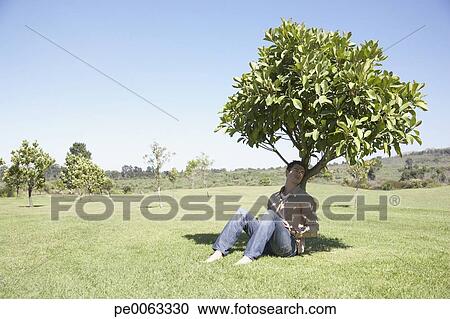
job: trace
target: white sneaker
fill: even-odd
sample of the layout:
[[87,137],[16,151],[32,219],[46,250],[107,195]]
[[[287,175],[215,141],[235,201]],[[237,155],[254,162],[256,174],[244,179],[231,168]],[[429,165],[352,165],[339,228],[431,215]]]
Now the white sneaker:
[[222,259],[223,257],[223,255],[221,251],[217,250],[213,253],[213,254],[209,256],[207,260],[204,262],[209,263]]
[[243,265],[251,263],[253,260],[250,258],[244,255],[240,260],[235,263],[235,265]]

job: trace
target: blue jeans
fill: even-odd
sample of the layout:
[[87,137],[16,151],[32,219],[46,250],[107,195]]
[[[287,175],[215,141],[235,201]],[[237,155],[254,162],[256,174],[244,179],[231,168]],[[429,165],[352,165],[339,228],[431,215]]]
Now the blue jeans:
[[284,257],[290,257],[296,255],[297,252],[295,239],[284,226],[283,221],[276,213],[271,210],[267,210],[259,219],[255,219],[249,212],[242,208],[239,208],[231,219],[227,223],[213,245],[213,250],[220,250],[224,256],[228,254],[233,245],[235,244],[243,230],[245,231],[250,238],[245,249],[244,255],[252,259],[256,259],[263,254],[272,254]]

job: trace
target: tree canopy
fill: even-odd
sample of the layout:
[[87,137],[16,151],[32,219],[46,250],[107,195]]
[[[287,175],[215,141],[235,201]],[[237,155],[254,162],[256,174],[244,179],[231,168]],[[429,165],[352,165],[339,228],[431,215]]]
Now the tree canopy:
[[69,154],[75,155],[79,155],[84,157],[87,159],[91,159],[91,155],[92,155],[90,151],[88,151],[85,143],[77,142],[75,142],[70,148],[69,150]]
[[9,185],[14,187],[17,191],[21,186],[25,186],[27,190],[29,201],[29,207],[33,206],[31,198],[34,189],[43,187],[45,180],[45,173],[50,166],[55,162],[48,153],[45,153],[36,141],[32,143],[25,140],[22,143],[20,148],[11,152],[11,165],[5,173],[4,179]]
[[306,171],[302,183],[304,187],[308,179],[318,173],[329,161],[342,156],[352,165],[363,161],[364,157],[381,150],[390,156],[393,149],[401,156],[400,144],[422,143],[417,128],[422,122],[415,117],[417,109],[428,110],[421,91],[425,84],[414,82],[404,82],[392,72],[381,69],[381,62],[387,59],[377,41],[370,40],[357,45],[351,41],[351,33],[331,32],[316,28],[310,28],[292,21],[283,20],[281,26],[267,30],[264,38],[269,44],[258,49],[259,60],[250,63],[250,71],[234,79],[234,86],[237,90],[228,100],[220,114],[220,122],[215,131],[223,130],[231,136],[239,135],[238,141],[253,147],[266,149],[275,152],[284,162],[288,162],[277,148],[277,142],[287,139],[298,151],[298,155]]

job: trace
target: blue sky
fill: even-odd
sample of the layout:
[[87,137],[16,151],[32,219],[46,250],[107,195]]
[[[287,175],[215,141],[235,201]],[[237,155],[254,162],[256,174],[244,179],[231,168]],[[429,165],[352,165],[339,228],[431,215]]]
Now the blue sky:
[[[414,80],[426,83],[425,93],[431,111],[418,114],[423,121],[421,129],[424,144],[405,147],[404,151],[434,147],[448,147],[450,108],[448,95],[450,90],[450,2],[442,0],[416,1],[155,1],[16,1],[0,0],[0,156],[8,161],[10,151],[18,146],[22,139],[37,140],[61,165],[70,145],[76,141],[85,142],[93,154],[93,159],[105,169],[119,169],[124,164],[145,166],[142,158],[153,141],[157,141],[176,153],[168,167],[183,168],[188,160],[205,151],[215,162],[213,167],[266,167],[283,165],[275,154],[236,143],[236,139],[213,131],[218,123],[218,113],[229,95],[233,93],[232,78],[248,70],[248,61],[257,59],[257,47],[263,45],[264,30],[278,25],[282,17],[329,30],[352,31],[354,43],[376,38],[385,48],[424,24],[426,27],[389,50],[384,67],[395,72],[404,80]],[[179,119],[175,121],[26,29],[25,24],[30,26],[141,94]],[[296,153],[287,146],[282,149],[288,158],[295,159]]]

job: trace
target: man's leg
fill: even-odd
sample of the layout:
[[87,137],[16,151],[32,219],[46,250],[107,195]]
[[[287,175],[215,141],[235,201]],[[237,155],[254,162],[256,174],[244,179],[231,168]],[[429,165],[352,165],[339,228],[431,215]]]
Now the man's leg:
[[283,257],[288,257],[296,255],[297,251],[296,243],[295,239],[285,227],[283,221],[279,216],[274,213],[274,216],[273,216],[275,228],[273,233],[268,243],[270,247],[270,251],[275,255]]
[[228,221],[221,233],[216,240],[212,247],[215,251],[219,250],[223,255],[227,255],[234,244],[235,244],[243,230],[251,237],[254,232],[258,229],[258,225],[259,223],[249,212],[242,208],[239,208],[236,212],[234,216]]
[[244,255],[252,260],[257,258],[265,252],[269,251],[268,250],[267,244],[272,236],[276,227],[275,217],[278,216],[273,211],[269,210],[259,217],[259,222],[258,226],[252,235],[247,245]]

